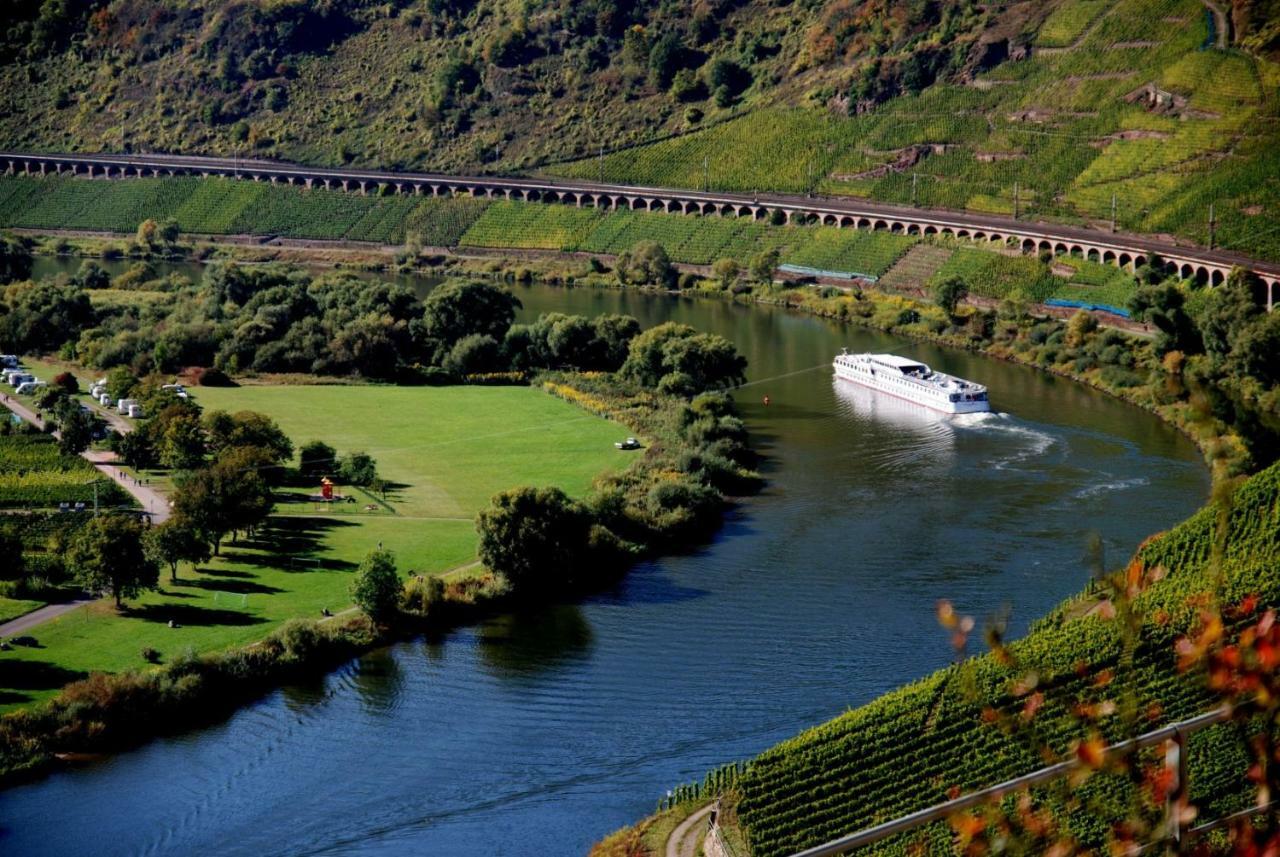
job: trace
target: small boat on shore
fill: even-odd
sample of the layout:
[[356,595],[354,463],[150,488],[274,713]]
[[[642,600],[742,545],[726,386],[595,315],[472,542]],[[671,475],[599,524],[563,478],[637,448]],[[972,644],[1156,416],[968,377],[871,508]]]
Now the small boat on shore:
[[990,413],[991,409],[986,386],[932,370],[927,364],[891,354],[851,354],[845,349],[834,359],[833,366],[838,377],[946,414]]

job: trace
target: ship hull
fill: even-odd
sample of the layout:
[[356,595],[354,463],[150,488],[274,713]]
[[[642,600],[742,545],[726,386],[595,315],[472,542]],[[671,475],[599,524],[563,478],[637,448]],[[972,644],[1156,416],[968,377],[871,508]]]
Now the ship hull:
[[904,391],[889,388],[887,384],[879,384],[874,377],[866,378],[837,363],[834,367],[836,376],[841,379],[892,397],[897,398],[939,413],[950,414],[989,413],[991,409],[989,401],[966,401],[952,402],[923,396],[917,397],[904,394]]

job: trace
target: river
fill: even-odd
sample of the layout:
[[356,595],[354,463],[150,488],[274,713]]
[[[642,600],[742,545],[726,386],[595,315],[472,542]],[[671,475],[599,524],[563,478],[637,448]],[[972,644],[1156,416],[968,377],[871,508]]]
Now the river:
[[[947,663],[951,652],[934,619],[935,601],[944,597],[980,617],[1005,609],[1016,632],[1087,582],[1083,557],[1091,533],[1101,534],[1113,565],[1122,562],[1141,539],[1191,513],[1206,497],[1209,480],[1194,446],[1150,415],[1082,386],[1026,368],[852,328],[778,309],[647,294],[516,286],[526,318],[546,311],[631,313],[647,325],[673,319],[731,338],[749,359],[752,382],[738,397],[756,444],[768,455],[766,490],[736,507],[712,543],[694,552],[640,565],[617,587],[577,603],[495,618],[435,640],[417,640],[370,653],[312,684],[282,688],[219,724],[0,794],[0,851],[14,855],[235,854],[572,855],[651,810],[665,789],[727,761],[746,758],[774,743]],[[900,352],[990,386],[996,415],[942,421],[834,382],[828,364],[838,348]]]

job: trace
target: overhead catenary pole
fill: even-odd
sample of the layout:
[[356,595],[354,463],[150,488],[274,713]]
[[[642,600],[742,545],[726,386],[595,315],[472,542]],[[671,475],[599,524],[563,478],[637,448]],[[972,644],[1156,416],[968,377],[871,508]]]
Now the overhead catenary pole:
[[709,191],[709,157],[704,154],[704,185],[703,189],[705,193]]
[[1210,202],[1209,211],[1209,221],[1208,219],[1209,235],[1208,248],[1211,250],[1215,249],[1216,229],[1215,213],[1214,204]]
[[1117,195],[1113,192],[1111,200],[1111,220],[1110,231],[1115,234],[1117,227]]
[[914,208],[917,204],[917,187],[918,173],[914,172],[912,174],[912,188],[911,203]]
[[1019,217],[1019,184],[1015,180],[1014,187],[1014,191],[1013,195],[1014,199],[1013,217],[1016,221]]

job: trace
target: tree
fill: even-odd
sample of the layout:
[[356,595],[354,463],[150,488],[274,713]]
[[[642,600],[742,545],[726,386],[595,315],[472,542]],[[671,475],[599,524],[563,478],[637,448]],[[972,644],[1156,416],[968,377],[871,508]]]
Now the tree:
[[208,467],[193,471],[180,477],[173,499],[174,514],[183,518],[213,542],[213,556],[219,555],[221,542],[226,535],[236,530],[249,530],[261,523],[270,513],[273,507],[270,488],[259,472],[261,467],[268,462],[254,449],[241,447],[232,450]]
[[456,342],[443,360],[443,368],[459,376],[496,371],[501,366],[501,349],[498,342],[492,336],[485,334],[469,334]]
[[133,372],[127,366],[116,366],[107,373],[107,392],[112,400],[127,398],[138,387],[138,381]]
[[731,258],[720,258],[713,264],[712,273],[719,282],[722,289],[729,289],[738,279],[741,273],[741,268],[737,261]]
[[26,244],[19,239],[8,235],[0,235],[0,284],[26,279],[30,277],[32,268],[32,255]]
[[78,394],[80,390],[78,381],[74,375],[69,372],[61,372],[54,376],[51,382],[52,386],[57,388],[70,395]]
[[95,428],[95,420],[90,413],[80,408],[72,399],[71,405],[59,419],[59,448],[62,453],[68,455],[78,455],[90,446]]
[[171,218],[165,220],[160,226],[158,232],[160,239],[167,244],[172,244],[176,242],[180,236],[180,227],[176,220]]
[[403,586],[396,569],[393,555],[390,551],[379,549],[369,553],[361,563],[351,584],[350,592],[355,605],[371,619],[377,622],[385,622],[395,616],[403,593]]
[[293,444],[270,416],[251,411],[240,411],[233,414],[219,410],[205,415],[202,421],[209,451],[216,456],[229,449],[240,447],[252,447],[264,453],[276,464],[290,460],[293,455]]
[[168,565],[171,571],[171,580],[176,582],[179,563],[185,561],[195,564],[208,561],[211,557],[211,548],[208,538],[188,519],[180,515],[175,515],[164,522],[150,529],[144,537],[144,549],[149,557],[158,564]]
[[1182,291],[1174,285],[1148,285],[1140,287],[1128,301],[1128,308],[1134,318],[1145,321],[1155,326],[1161,334],[1156,343],[1156,352],[1161,355],[1174,351],[1190,354],[1199,354],[1203,349],[1203,342],[1194,321],[1185,309],[1185,297]]
[[481,511],[477,517],[476,527],[480,536],[479,557],[489,569],[505,578],[514,591],[526,591],[539,587],[545,591],[555,590],[577,581],[588,545],[592,523],[588,513],[559,489],[524,487],[502,492],[494,497],[489,508]]
[[759,283],[766,284],[773,282],[774,273],[778,266],[780,257],[778,251],[774,250],[763,251],[752,258],[749,269],[752,280]]
[[679,39],[673,34],[669,33],[655,41],[649,52],[648,61],[650,83],[659,90],[666,90],[671,84],[674,76],[681,66],[685,55],[685,50]]
[[515,310],[521,306],[520,300],[506,290],[484,282],[451,282],[434,289],[423,303],[422,317],[416,327],[417,336],[432,364],[439,366],[456,342],[471,334],[487,335],[500,342],[515,319]]
[[669,285],[675,271],[667,253],[659,242],[646,240],[636,243],[631,250],[620,255],[617,262],[617,274],[620,282],[624,285]]
[[139,243],[149,247],[157,243],[160,233],[160,226],[154,219],[146,218],[139,226],[136,233],[136,239]]
[[141,468],[153,466],[156,462],[154,450],[152,446],[149,432],[143,431],[132,431],[121,433],[117,432],[110,435],[109,446],[126,465],[135,468]]
[[161,463],[170,468],[184,470],[198,467],[203,463],[206,453],[205,436],[199,417],[193,413],[178,413],[160,423],[164,428],[158,440],[158,457]]
[[81,287],[90,290],[108,288],[111,284],[110,274],[99,264],[91,259],[83,261],[72,281]]
[[342,457],[339,464],[339,474],[341,479],[350,484],[366,486],[372,483],[377,477],[376,462],[370,455],[362,451],[352,451]]
[[11,580],[18,580],[24,577],[26,573],[26,562],[23,541],[16,528],[12,524],[0,528],[0,556],[5,557],[5,562],[0,572],[0,578]]
[[319,440],[313,440],[303,445],[299,453],[299,471],[302,476],[309,478],[316,479],[335,472],[337,453],[333,447]]
[[3,290],[3,304],[9,311],[0,313],[0,340],[5,346],[19,352],[57,351],[64,343],[77,339],[82,330],[92,325],[97,317],[85,291],[73,283],[45,280],[38,283],[27,281],[14,282]]
[[1084,310],[1079,310],[1068,320],[1065,339],[1067,344],[1072,347],[1080,347],[1087,339],[1098,327],[1097,319],[1091,314]]
[[89,591],[108,590],[114,597],[117,609],[121,607],[123,599],[136,597],[146,590],[155,588],[158,582],[159,570],[157,563],[146,554],[143,545],[144,528],[140,522],[130,516],[120,515],[104,515],[94,518],[82,528],[71,544],[66,560],[78,584]]
[[645,385],[674,395],[691,396],[709,390],[731,387],[745,382],[746,361],[729,341],[717,335],[701,333],[686,325],[668,322],[643,332],[631,342],[628,358],[620,370],[623,375]]
[[948,316],[953,316],[957,307],[968,295],[969,291],[965,281],[958,277],[950,277],[938,283],[933,290],[933,297],[936,304],[946,312]]

